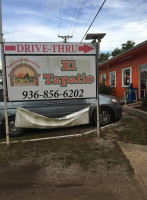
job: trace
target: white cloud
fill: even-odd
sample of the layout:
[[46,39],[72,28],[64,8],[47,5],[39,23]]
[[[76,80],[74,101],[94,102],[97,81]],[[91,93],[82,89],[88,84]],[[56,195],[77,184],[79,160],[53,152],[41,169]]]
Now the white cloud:
[[25,26],[21,26],[15,27],[15,29],[16,31],[11,34],[5,35],[4,37],[7,43],[9,41],[15,42],[13,41],[22,42],[32,42],[49,41],[57,41],[57,30],[52,27],[42,26],[40,25],[36,26],[29,25]]
[[131,40],[135,41],[136,45],[146,40],[147,32],[147,21],[137,22],[136,21],[131,23],[122,24],[122,25],[116,32],[116,29],[112,29],[111,26],[108,26],[108,27],[104,25],[105,26],[100,27],[99,31],[97,31],[97,28],[92,28],[90,32],[92,33],[97,32],[106,33],[106,35],[103,39],[101,43],[101,50],[106,51],[111,51],[118,47],[119,48],[121,48],[121,44],[126,42],[127,40]]

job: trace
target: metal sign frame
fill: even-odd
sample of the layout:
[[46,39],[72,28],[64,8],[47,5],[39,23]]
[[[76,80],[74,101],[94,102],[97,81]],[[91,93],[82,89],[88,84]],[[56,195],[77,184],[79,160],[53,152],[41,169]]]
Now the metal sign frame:
[[[57,99],[92,98],[96,98],[97,92],[97,84],[96,67],[96,48],[95,44],[89,43],[23,43],[4,43],[4,50],[6,66],[6,77],[7,81],[8,97],[10,101],[39,100]],[[13,95],[16,93],[17,91],[17,95]],[[26,71],[24,74],[24,69]],[[31,90],[28,88],[33,88]],[[49,90],[46,88],[50,88]],[[91,86],[93,89],[92,91]]]

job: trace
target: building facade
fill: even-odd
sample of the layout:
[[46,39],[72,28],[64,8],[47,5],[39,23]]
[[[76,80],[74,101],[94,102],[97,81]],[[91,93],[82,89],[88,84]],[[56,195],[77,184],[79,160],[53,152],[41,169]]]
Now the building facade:
[[100,83],[104,83],[108,86],[110,85],[114,87],[117,93],[116,95],[119,97],[124,97],[124,94],[131,82],[133,84],[133,88],[136,88],[138,92],[137,93],[137,97],[140,98],[144,98],[147,94],[147,41],[145,41],[128,50],[105,62],[100,65],[99,66],[99,76]]

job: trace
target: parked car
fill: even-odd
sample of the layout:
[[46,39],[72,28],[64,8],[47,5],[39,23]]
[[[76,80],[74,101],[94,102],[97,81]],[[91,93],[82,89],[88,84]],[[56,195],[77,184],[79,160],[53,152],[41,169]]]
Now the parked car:
[[[55,118],[62,117],[75,112],[83,109],[87,107],[90,107],[89,112],[90,123],[96,125],[97,123],[97,114],[96,99],[92,98],[93,99],[72,99],[54,100],[30,101],[8,102],[7,105],[8,115],[9,133],[11,137],[18,136],[22,135],[25,131],[25,129],[15,127],[15,116],[17,107],[21,107],[28,110],[38,114],[52,118]],[[100,95],[100,121],[102,126],[106,125],[118,120],[122,117],[122,110],[121,106],[118,101],[114,98],[109,96],[104,95]],[[0,91],[0,128],[1,132],[5,133],[5,115],[4,110],[3,93],[3,89],[1,86]]]

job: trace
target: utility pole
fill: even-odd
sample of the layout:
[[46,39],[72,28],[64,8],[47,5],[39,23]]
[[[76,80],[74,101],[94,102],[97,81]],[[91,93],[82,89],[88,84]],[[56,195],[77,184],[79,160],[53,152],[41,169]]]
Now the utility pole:
[[6,78],[4,63],[4,44],[3,40],[2,25],[2,11],[1,4],[1,0],[0,1],[0,37],[1,51],[1,55],[2,67],[3,83],[3,94],[4,98],[5,114],[5,118],[6,134],[6,138],[7,146],[9,146],[9,135],[8,120],[7,105],[7,95],[6,84],[6,80],[5,76]]
[[74,37],[72,36],[68,36],[70,35],[64,36],[59,36],[58,34],[58,37],[62,38],[64,41],[64,43],[67,43],[67,39]]

